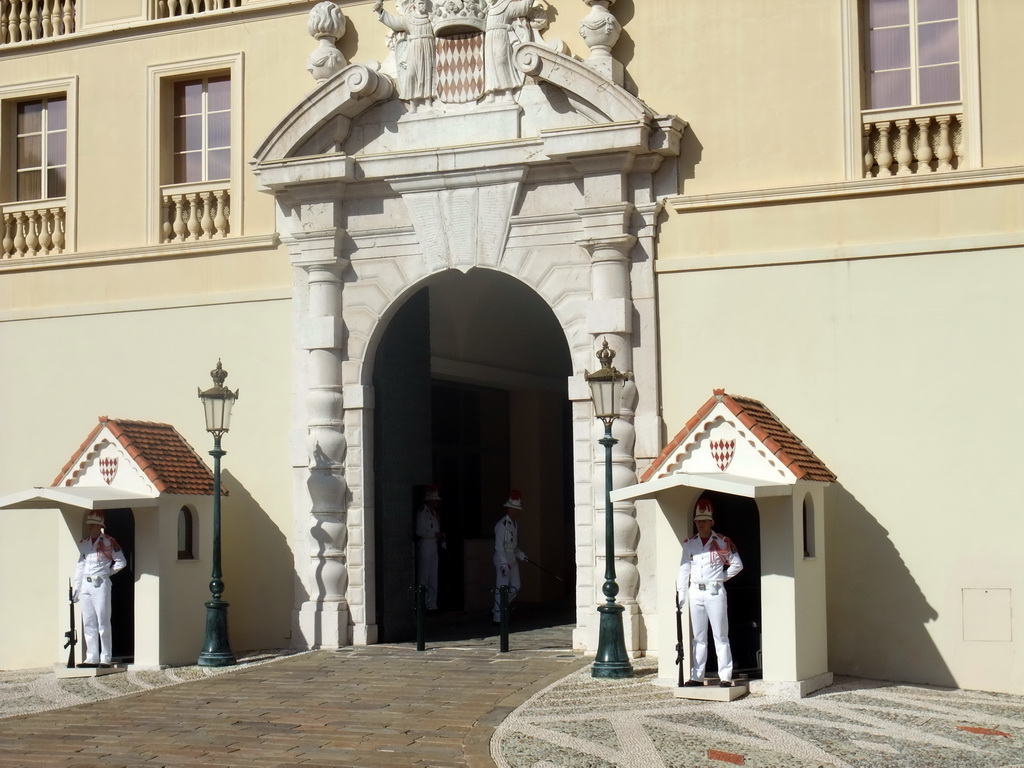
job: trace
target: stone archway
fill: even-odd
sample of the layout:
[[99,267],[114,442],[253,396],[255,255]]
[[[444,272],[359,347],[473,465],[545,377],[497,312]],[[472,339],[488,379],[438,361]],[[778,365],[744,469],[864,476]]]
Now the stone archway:
[[[371,365],[385,328],[407,296],[432,277],[449,270],[489,269],[517,278],[543,299],[560,324],[570,355],[578,587],[590,587],[593,598],[577,597],[578,647],[596,646],[596,614],[603,569],[603,451],[594,451],[602,429],[593,416],[583,372],[598,366],[593,353],[604,339],[616,353],[615,366],[635,373],[623,417],[615,423],[614,487],[633,484],[637,458],[653,458],[661,447],[653,269],[660,194],[675,190],[674,166],[659,174],[664,159],[677,155],[684,122],[658,115],[622,88],[614,67],[590,66],[539,43],[522,43],[513,58],[526,80],[508,99],[490,104],[438,105],[412,110],[397,96],[394,82],[377,66],[349,65],[325,81],[279,124],[257,152],[252,166],[264,188],[276,195],[280,230],[294,266],[295,379],[296,391],[294,434],[305,441],[306,461],[295,461],[297,534],[296,571],[303,583],[296,615],[297,642],[313,647],[375,642],[373,487],[374,394]],[[641,649],[636,552],[639,529],[631,500],[615,504],[615,553],[629,649]]]

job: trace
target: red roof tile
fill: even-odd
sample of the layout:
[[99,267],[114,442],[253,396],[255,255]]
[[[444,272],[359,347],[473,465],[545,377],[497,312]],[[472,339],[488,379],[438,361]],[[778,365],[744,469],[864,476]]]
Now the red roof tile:
[[99,422],[54,480],[55,485],[81,459],[83,452],[90,450],[97,436],[105,426],[161,493],[188,495],[213,495],[213,476],[211,470],[194,450],[172,425],[159,423],[107,418],[101,415]]
[[836,481],[837,477],[782,421],[761,402],[747,397],[729,395],[722,389],[716,389],[713,394],[687,423],[683,429],[667,445],[641,478],[642,482],[651,479],[682,443],[703,421],[716,404],[721,402],[756,436],[762,441],[768,450],[799,479],[829,483]]

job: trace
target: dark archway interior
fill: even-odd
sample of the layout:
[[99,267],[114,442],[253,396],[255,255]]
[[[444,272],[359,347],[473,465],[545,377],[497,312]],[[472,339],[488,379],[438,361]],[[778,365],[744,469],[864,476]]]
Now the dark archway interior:
[[111,607],[112,657],[116,663],[129,663],[134,661],[134,631],[135,611],[134,607],[135,561],[135,523],[133,511],[129,508],[109,510],[105,514],[105,532],[114,538],[124,553],[127,563],[126,567],[111,578]]
[[446,272],[408,298],[389,323],[379,346],[374,365],[375,431],[374,435],[376,596],[378,635],[381,642],[410,641],[415,635],[414,593],[415,567],[414,517],[427,485],[437,484],[442,498],[441,518],[446,544],[439,557],[438,613],[429,618],[434,635],[478,634],[489,615],[494,578],[493,531],[511,487],[523,491],[524,513],[520,523],[520,547],[548,572],[522,564],[523,589],[516,602],[515,624],[571,620],[575,564],[571,467],[570,410],[565,391],[571,365],[564,334],[552,311],[536,293],[515,279],[493,271]]

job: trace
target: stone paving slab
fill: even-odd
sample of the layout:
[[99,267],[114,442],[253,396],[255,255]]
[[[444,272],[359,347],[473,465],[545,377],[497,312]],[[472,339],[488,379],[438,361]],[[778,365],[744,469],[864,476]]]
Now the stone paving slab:
[[271,654],[249,658],[240,666],[211,670],[184,668],[146,674],[126,673],[116,689],[99,679],[54,681],[52,671],[0,674],[0,718],[0,767],[29,766],[246,766],[371,766],[460,767],[494,766],[489,745],[495,726],[534,692],[588,662],[568,648],[572,627],[563,626],[517,633],[509,653],[500,653],[495,636],[436,643],[419,653],[412,644],[384,645],[287,655]]

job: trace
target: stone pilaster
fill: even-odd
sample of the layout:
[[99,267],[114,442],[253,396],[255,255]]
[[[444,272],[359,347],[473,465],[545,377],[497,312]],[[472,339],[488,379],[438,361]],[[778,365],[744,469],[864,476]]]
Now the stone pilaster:
[[296,331],[300,348],[305,351],[303,376],[297,377],[305,382],[304,404],[307,428],[305,443],[307,463],[304,476],[309,508],[305,525],[309,560],[302,574],[306,576],[306,598],[297,611],[297,627],[303,646],[334,648],[349,644],[349,624],[347,554],[348,536],[346,515],[348,494],[345,469],[347,443],[344,429],[343,362],[345,343],[342,320],[343,274],[349,263],[338,256],[341,230],[334,226],[334,202],[319,202],[295,206],[290,222],[294,231],[281,237],[290,250],[292,264],[305,271],[305,315],[298,317]]

